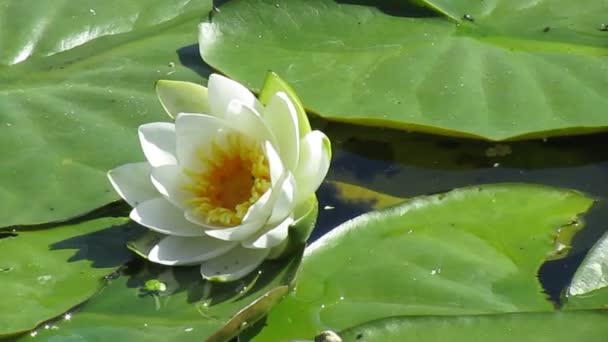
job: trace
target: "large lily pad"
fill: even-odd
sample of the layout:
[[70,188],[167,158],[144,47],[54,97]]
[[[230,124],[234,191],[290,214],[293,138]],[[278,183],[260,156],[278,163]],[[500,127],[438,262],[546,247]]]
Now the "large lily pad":
[[78,224],[58,226],[54,228],[12,233],[0,238],[0,283],[2,287],[2,299],[0,303],[0,337],[15,334],[35,328],[38,324],[61,314],[86,300],[101,287],[103,277],[111,273],[134,256],[126,248],[125,243],[143,230],[139,227],[128,225],[126,218],[103,218]]
[[493,185],[460,189],[443,194],[415,198],[395,208],[363,215],[344,224],[313,243],[306,251],[296,290],[272,310],[266,322],[267,326],[255,339],[261,341],[277,341],[293,338],[309,338],[326,329],[338,331],[376,319],[404,315],[412,317],[486,315],[528,312],[553,312],[553,305],[542,292],[537,279],[538,267],[556,251],[555,237],[573,227],[570,223],[591,206],[593,200],[578,192],[531,185]]
[[358,341],[362,342],[381,341],[415,341],[426,342],[449,341],[453,342],[486,341],[507,342],[516,341],[550,342],[579,340],[586,341],[602,341],[608,332],[606,322],[608,318],[608,312],[582,311],[584,312],[544,313],[528,313],[504,315],[491,315],[456,317],[403,317],[383,319],[349,329],[340,334],[345,341]]
[[307,1],[236,0],[226,3],[201,28],[201,54],[206,62],[257,90],[267,69],[275,71],[295,88],[308,108],[324,117],[334,120],[496,140],[587,132],[606,128],[608,99],[601,90],[608,87],[607,33],[600,30],[605,20],[603,9],[608,5],[605,0],[588,0],[584,6],[567,0],[514,1],[508,0],[484,1],[467,1],[419,0],[419,8],[407,0],[392,9],[386,2],[313,0]]
[[[118,342],[137,341],[147,342],[158,341],[227,341],[241,330],[247,327],[260,318],[287,293],[300,261],[302,248],[299,252],[292,254],[290,258],[265,262],[258,272],[253,273],[241,280],[230,283],[213,283],[202,281],[198,267],[172,268],[149,265],[143,270],[130,277],[125,275],[115,280],[97,296],[84,306],[82,310],[74,312],[69,322],[62,320],[52,324],[53,329],[43,328],[37,330],[37,337],[42,338],[46,341],[85,341],[110,340]],[[145,283],[150,280],[157,280],[165,284],[166,290],[162,292],[145,292]],[[30,337],[25,337],[21,340],[27,341]]]
[[0,7],[0,131],[0,142],[3,166],[0,170],[0,201],[4,207],[0,214],[0,227],[21,224],[31,224],[63,219],[85,212],[117,199],[105,176],[106,171],[123,163],[141,160],[137,137],[137,126],[144,122],[168,120],[154,93],[154,83],[161,77],[202,82],[195,72],[183,65],[196,65],[199,72],[206,73],[195,48],[187,48],[196,42],[196,25],[211,7],[211,0],[177,0],[97,1],[93,0],[69,1],[6,0]]

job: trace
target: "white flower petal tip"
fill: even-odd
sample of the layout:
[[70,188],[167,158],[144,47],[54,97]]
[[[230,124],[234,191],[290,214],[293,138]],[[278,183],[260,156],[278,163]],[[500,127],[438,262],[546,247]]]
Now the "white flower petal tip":
[[202,263],[200,269],[201,274],[204,279],[215,282],[228,282],[237,280],[244,277],[256,269],[266,258],[271,251],[268,249],[251,249],[238,246],[228,252],[220,256]]
[[148,180],[152,169],[148,162],[144,162],[142,163],[136,163],[126,164],[109,171],[107,174],[109,180],[115,190],[130,206],[134,207],[147,200],[158,197],[158,192]]
[[182,211],[170,203],[162,197],[158,197],[141,203],[132,210],[129,217],[134,221],[154,231],[164,234],[185,237],[199,237],[205,235],[204,228],[187,220]]
[[155,87],[158,99],[165,110],[170,117],[175,118],[180,113],[209,113],[208,96],[208,91],[206,87],[194,83],[168,80],[158,80]]
[[265,105],[267,105],[271,98],[278,92],[284,92],[294,106],[297,112],[299,131],[299,137],[302,138],[312,130],[305,110],[303,105],[293,88],[284,81],[274,72],[269,72],[266,77],[260,96],[260,101]]
[[237,99],[245,105],[256,109],[261,108],[261,106],[253,93],[244,86],[237,82],[219,74],[211,74],[208,83],[208,90],[210,114],[221,118],[225,117],[229,104],[232,100]]
[[282,221],[279,225],[251,241],[245,242],[243,244],[244,247],[249,248],[262,249],[273,248],[284,242],[288,236],[289,228],[294,222],[293,218],[289,217]]
[[175,149],[176,151],[176,143],[175,126],[173,123],[159,122],[155,122],[142,125],[139,128],[139,138],[142,149],[146,158],[152,167],[156,167],[164,165],[176,164]]
[[270,100],[264,112],[264,120],[270,129],[274,134],[276,138],[280,156],[285,166],[293,172],[297,165],[299,158],[300,147],[298,115],[295,106],[285,92],[277,92]]
[[266,258],[287,254],[293,246],[301,246],[315,220],[307,220],[306,229],[300,228],[300,218],[310,211],[308,203],[327,174],[331,158],[331,146],[328,138],[320,131],[312,131],[303,106],[291,88],[274,74],[269,74],[260,95],[260,101],[244,86],[223,76],[214,74],[209,77],[208,88],[194,83],[163,80],[157,82],[156,91],[160,102],[169,115],[175,118],[175,123],[157,122],[141,125],[138,131],[141,147],[147,162],[124,165],[108,172],[108,178],[118,194],[134,208],[130,215],[132,220],[150,229],[152,238],[139,253],[153,262],[166,265],[187,265],[200,264],[201,276],[212,281],[230,281],[242,278],[259,266]]
[[323,133],[319,131],[312,131],[302,139],[300,159],[297,170],[295,172],[296,183],[298,184],[298,189],[296,205],[301,203],[305,200],[317,190],[325,178],[328,172],[331,160],[331,144],[329,138]]
[[189,237],[167,236],[161,240],[152,248],[148,254],[148,260],[160,264],[172,266],[177,265],[195,265],[200,263],[217,257],[228,252],[237,246],[237,243],[232,243],[219,240],[208,237]]

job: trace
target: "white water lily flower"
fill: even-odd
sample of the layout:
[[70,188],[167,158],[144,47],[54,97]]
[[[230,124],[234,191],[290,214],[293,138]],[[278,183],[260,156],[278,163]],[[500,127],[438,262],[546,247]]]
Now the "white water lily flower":
[[133,208],[130,218],[140,224],[163,235],[150,250],[146,258],[153,262],[166,265],[200,265],[201,274],[206,279],[227,281],[239,279],[257,268],[269,255],[271,250],[286,242],[290,226],[298,219],[294,213],[311,198],[327,174],[331,156],[329,139],[321,131],[312,131],[300,103],[290,92],[279,91],[268,94],[264,105],[244,86],[223,76],[214,74],[209,77],[208,88],[187,82],[159,81],[157,88],[158,96],[167,112],[175,117],[175,123],[159,122],[145,124],[139,127],[139,139],[147,162],[127,164],[110,171],[107,175],[115,189]]

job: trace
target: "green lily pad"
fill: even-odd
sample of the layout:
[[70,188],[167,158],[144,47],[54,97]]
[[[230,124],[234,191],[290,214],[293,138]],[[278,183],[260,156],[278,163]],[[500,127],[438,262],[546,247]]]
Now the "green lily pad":
[[142,232],[141,228],[126,224],[126,218],[103,218],[72,225],[63,225],[51,229],[17,232],[0,236],[0,249],[2,253],[0,260],[0,283],[2,287],[2,299],[0,303],[0,338],[30,330],[42,322],[62,314],[89,298],[101,287],[103,277],[111,273],[133,257],[124,244]]
[[346,341],[417,341],[424,342],[449,341],[453,342],[466,341],[494,341],[499,342],[522,341],[547,342],[582,340],[587,341],[602,341],[608,332],[608,327],[605,323],[608,318],[608,312],[581,311],[583,312],[546,313],[527,313],[503,315],[470,316],[458,317],[403,317],[389,318],[367,323],[344,331],[339,335]]
[[560,227],[565,227],[580,214],[588,210],[594,201],[579,192],[532,185],[502,184],[459,189],[443,194],[414,198],[402,205],[382,211],[366,214],[345,223],[313,243],[306,251],[298,280],[297,289],[271,311],[266,322],[267,326],[254,340],[277,341],[295,338],[309,338],[326,329],[337,331],[382,318],[405,315],[414,317],[488,315],[529,312],[552,312],[554,307],[543,293],[537,279],[537,273],[541,264],[559,249],[555,242]]
[[200,27],[200,52],[206,62],[257,91],[267,70],[275,71],[296,90],[307,108],[328,119],[355,123],[497,140],[583,133],[605,129],[608,125],[608,99],[602,90],[608,88],[607,32],[600,30],[605,20],[605,0],[589,0],[584,6],[567,0],[513,1],[418,1],[422,8],[405,1],[391,9],[385,2],[312,0],[306,1],[236,0],[225,4]]
[[[302,249],[288,258],[272,261],[267,261],[261,266],[260,270],[238,281],[227,283],[213,283],[202,280],[198,267],[165,267],[149,264],[142,270],[131,276],[124,275],[114,280],[95,297],[78,311],[73,312],[70,321],[62,320],[52,323],[53,329],[41,328],[37,330],[37,337],[49,342],[78,340],[83,341],[110,340],[118,342],[137,341],[197,341],[226,341],[261,318],[287,293],[301,259]],[[146,284],[161,282],[166,287],[164,291],[148,291]],[[27,342],[29,336],[21,338]]]
[[117,0],[102,1],[86,0],[75,2],[62,1],[42,2],[35,0],[6,0],[0,8],[0,111],[0,144],[4,162],[0,172],[0,202],[4,204],[0,216],[0,227],[21,224],[33,224],[68,218],[101,206],[118,198],[106,178],[105,172],[124,163],[142,160],[137,135],[137,127],[145,122],[170,120],[155,96],[154,85],[159,78],[199,82],[203,81],[189,66],[204,74],[209,72],[201,62],[196,49],[196,25],[211,8],[211,0],[139,0],[126,2]]
[[[313,195],[290,229],[289,241],[280,250],[272,251],[276,259],[265,261],[260,268],[242,279],[231,282],[211,282],[203,280],[199,267],[166,267],[146,262],[143,269],[127,269],[122,277],[110,280],[108,285],[78,310],[72,312],[69,322],[64,319],[39,327],[35,332],[36,336],[47,341],[64,341],[70,338],[89,341],[111,339],[115,341],[158,341],[160,335],[164,341],[227,341],[260,319],[288,293],[300,264],[306,238],[314,226],[318,212],[316,199]],[[147,231],[128,245],[129,249],[145,258],[153,244],[158,241],[158,234]],[[108,247],[106,253],[116,252]]]

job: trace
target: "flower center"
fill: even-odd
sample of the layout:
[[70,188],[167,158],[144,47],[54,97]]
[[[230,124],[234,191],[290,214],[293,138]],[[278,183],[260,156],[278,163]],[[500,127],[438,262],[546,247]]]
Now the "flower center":
[[268,162],[259,143],[254,142],[239,133],[226,133],[221,145],[217,139],[213,142],[209,154],[200,154],[199,157],[203,163],[207,165],[209,169],[199,173],[191,171],[185,171],[193,182],[185,188],[194,194],[187,204],[192,205],[196,214],[203,218],[209,224],[229,226],[237,225],[241,223],[250,206],[256,202],[266,191],[270,186],[270,176]]

